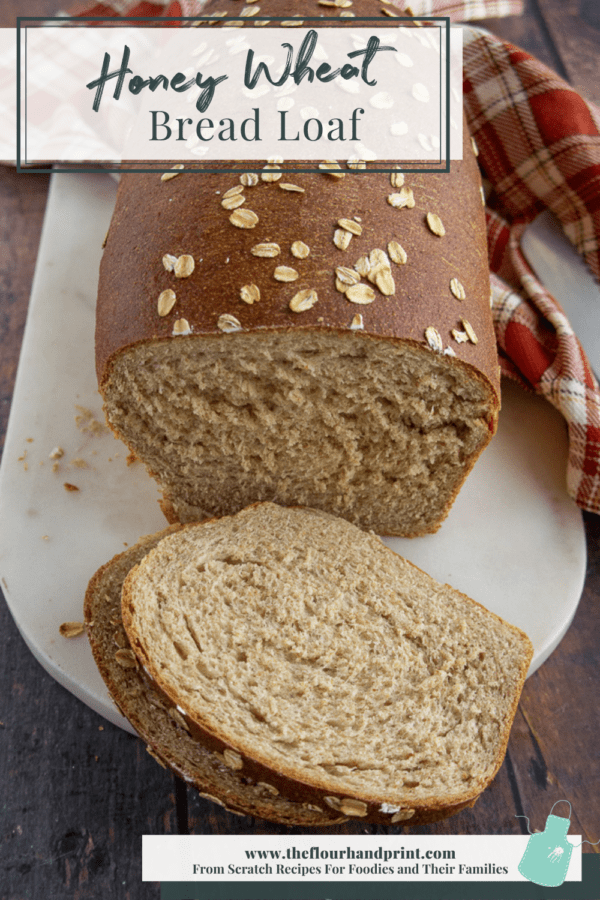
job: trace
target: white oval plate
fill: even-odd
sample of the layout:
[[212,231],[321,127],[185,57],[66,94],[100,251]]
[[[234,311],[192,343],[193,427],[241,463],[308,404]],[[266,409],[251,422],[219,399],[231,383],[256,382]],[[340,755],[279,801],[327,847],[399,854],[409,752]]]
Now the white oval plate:
[[[106,431],[98,435],[83,431],[79,407],[88,408],[99,422],[103,420],[93,365],[94,311],[101,246],[114,205],[115,183],[104,175],[53,175],[0,475],[0,580],[13,617],[33,655],[57,681],[107,719],[131,731],[114,706],[97,671],[85,636],[67,639],[58,634],[61,622],[82,620],[82,602],[87,583],[97,568],[141,535],[162,529],[166,524],[157,504],[158,490],[141,465],[126,466],[127,450]],[[583,586],[586,558],[582,516],[565,491],[567,444],[564,420],[548,403],[505,382],[499,432],[480,459],[438,534],[415,540],[389,539],[385,542],[439,580],[450,583],[528,633],[535,647],[532,672],[546,659],[565,633],[575,612]],[[54,462],[48,456],[59,445],[66,453]],[[77,492],[64,489],[65,482],[80,488]]]

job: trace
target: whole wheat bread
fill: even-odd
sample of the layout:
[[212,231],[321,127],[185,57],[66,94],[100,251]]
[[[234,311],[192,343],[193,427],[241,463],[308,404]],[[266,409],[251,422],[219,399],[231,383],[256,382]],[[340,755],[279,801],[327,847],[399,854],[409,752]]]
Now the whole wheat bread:
[[[86,603],[90,635],[97,662],[118,705],[157,754],[206,793],[235,808],[285,823],[322,824],[345,816],[389,824],[423,824],[449,815],[472,803],[493,778],[503,758],[514,713],[533,650],[525,635],[459,592],[438,583],[391,551],[375,536],[320,511],[282,508],[265,502],[232,516],[178,529],[120,556],[92,580]],[[122,616],[130,644],[131,668],[123,669],[115,659],[116,648],[106,625],[100,625],[107,596],[114,611],[122,579],[135,561],[122,589]],[[233,794],[188,761],[190,747],[241,786]],[[165,726],[158,729],[148,696],[162,707]]]
[[[96,356],[98,379],[109,424],[154,475],[165,493],[165,511],[170,521],[196,522],[209,516],[229,514],[259,500],[320,508],[378,533],[414,536],[437,530],[468,473],[495,431],[499,405],[498,363],[491,311],[485,222],[480,175],[471,139],[464,123],[463,160],[453,160],[449,174],[377,173],[340,159],[338,169],[278,174],[264,162],[211,162],[216,171],[197,173],[203,163],[187,162],[165,182],[159,173],[123,175],[101,266],[97,311]],[[347,9],[310,0],[261,0],[260,16],[311,15],[317,27],[374,26],[345,16]],[[354,0],[351,12],[394,27],[393,10],[374,0]],[[226,13],[211,27],[219,29],[242,8],[237,0],[210,0],[205,14]],[[293,282],[278,280],[281,266]],[[281,190],[290,181],[300,190]],[[241,27],[254,29],[250,18]]]

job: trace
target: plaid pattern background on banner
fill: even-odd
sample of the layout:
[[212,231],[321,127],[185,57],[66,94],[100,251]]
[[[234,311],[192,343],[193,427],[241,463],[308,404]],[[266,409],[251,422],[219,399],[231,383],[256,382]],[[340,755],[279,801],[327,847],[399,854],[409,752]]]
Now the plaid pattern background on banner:
[[[487,209],[488,243],[495,328],[502,372],[547,398],[565,417],[569,434],[567,490],[581,508],[600,514],[600,389],[586,357],[560,305],[537,279],[520,249],[523,230],[542,210],[549,209],[558,217],[567,235],[596,277],[600,279],[600,110],[587,102],[551,70],[520,49],[474,28],[464,29],[464,103],[469,126],[479,149],[479,161],[489,186]],[[67,15],[120,17],[124,15],[149,17],[201,15],[206,0],[172,0],[149,2],[130,0],[109,0],[103,3],[79,3],[69,9]],[[522,13],[522,0],[409,0],[413,15],[445,15],[458,22]],[[398,9],[404,9],[403,0],[391,0]]]

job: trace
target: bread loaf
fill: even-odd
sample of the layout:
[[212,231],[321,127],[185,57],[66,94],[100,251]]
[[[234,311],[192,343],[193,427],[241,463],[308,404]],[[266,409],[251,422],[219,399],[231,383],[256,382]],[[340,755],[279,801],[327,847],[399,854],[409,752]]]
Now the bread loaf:
[[[384,824],[422,824],[443,818],[474,802],[499,769],[533,649],[523,633],[451,587],[438,583],[387,548],[380,539],[322,511],[284,508],[264,502],[232,516],[173,529],[118,558],[92,580],[86,601],[86,617],[96,660],[114,698],[157,755],[200,789],[236,809],[289,824],[328,824],[344,816]],[[105,617],[115,612],[122,580],[122,619],[131,649],[117,650]],[[120,669],[114,655],[127,653],[129,669]],[[218,771],[227,773],[228,785],[221,785]],[[237,791],[231,787],[232,773],[240,779]],[[159,720],[149,702],[162,709]]]
[[[452,162],[449,174],[377,174],[341,160],[317,173],[277,172],[273,163],[237,163],[209,164],[216,169],[236,167],[239,173],[197,173],[198,162],[175,170],[166,181],[159,173],[123,175],[101,267],[96,334],[97,373],[108,422],[162,486],[169,520],[191,522],[236,511],[253,502],[266,500],[323,509],[382,534],[416,536],[438,529],[470,469],[496,429],[499,402],[498,366],[491,314],[485,223],[479,169],[465,124],[463,161]],[[260,15],[319,15],[324,25],[353,22],[339,15],[346,9],[317,3],[261,0]],[[384,25],[394,22],[379,2],[353,0],[354,14],[380,16]],[[237,13],[244,8],[235,0],[213,0],[205,11]]]

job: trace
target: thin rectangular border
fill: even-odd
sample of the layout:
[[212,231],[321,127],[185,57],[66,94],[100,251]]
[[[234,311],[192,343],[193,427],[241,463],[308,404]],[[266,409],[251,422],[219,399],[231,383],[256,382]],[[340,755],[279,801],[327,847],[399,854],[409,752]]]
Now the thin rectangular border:
[[199,897],[205,900],[229,900],[237,898],[259,898],[277,900],[288,897],[292,900],[300,900],[304,898],[329,897],[335,900],[367,900],[371,898],[383,898],[387,900],[439,900],[441,895],[448,900],[535,900],[541,897],[558,900],[590,900],[597,897],[598,878],[600,873],[600,859],[597,853],[582,854],[582,877],[580,881],[565,881],[560,887],[544,888],[530,881],[468,881],[464,882],[440,881],[418,882],[414,881],[308,882],[293,881],[265,882],[256,881],[234,882],[161,882],[161,900],[194,900]]
[[[25,163],[21,162],[21,23],[34,22],[57,22],[62,25],[67,22],[109,22],[113,24],[130,21],[148,23],[149,17],[139,16],[123,16],[118,18],[105,16],[91,17],[56,16],[52,17],[30,16],[17,16],[17,150],[16,169],[18,173],[48,174],[48,167],[36,168],[28,166],[26,160],[26,140],[27,120],[25,115],[24,129]],[[396,16],[396,20],[409,22],[420,21],[444,22],[446,37],[446,158],[444,168],[402,167],[402,173],[444,174],[450,172],[450,18],[438,16]],[[68,168],[62,168],[52,165],[52,172],[89,174],[102,173],[119,173],[123,171],[121,164],[117,167],[99,165],[93,168],[79,166]],[[214,17],[206,16],[182,17],[160,17],[156,19],[157,23],[177,21],[181,22],[214,21]],[[363,170],[348,169],[348,174],[359,175],[374,173],[391,174],[396,168],[370,168]],[[239,173],[239,169],[202,169],[189,169],[188,174]],[[148,174],[171,171],[155,167],[147,168],[126,169],[129,174]],[[320,174],[322,170],[316,168],[300,169],[296,168],[288,169],[282,168],[281,172]],[[283,21],[290,17],[256,16],[252,20]],[[379,17],[355,17],[352,21],[368,21],[382,23]],[[322,22],[322,17],[306,16],[303,21]],[[262,168],[245,167],[245,171],[261,173]],[[441,55],[440,55],[440,97],[442,82]],[[241,19],[245,21],[244,17],[232,15],[229,19]],[[442,119],[442,106],[440,102],[440,134]],[[27,26],[23,27],[26,45]],[[25,92],[27,82],[25,69]],[[25,52],[25,67],[27,61]]]

